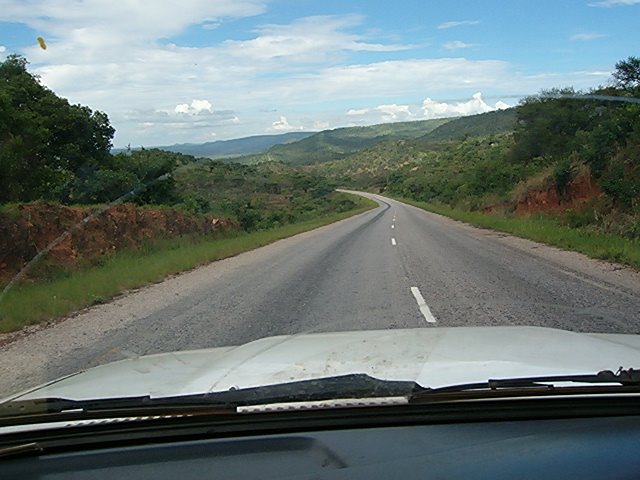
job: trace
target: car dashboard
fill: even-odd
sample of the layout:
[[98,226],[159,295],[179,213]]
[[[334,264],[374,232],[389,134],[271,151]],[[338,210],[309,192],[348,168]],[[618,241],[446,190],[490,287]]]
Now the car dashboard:
[[6,459],[0,463],[3,479],[41,479],[62,480],[79,478],[104,479],[192,479],[225,478],[229,479],[274,478],[300,479],[445,478],[451,479],[486,478],[582,478],[637,478],[640,471],[640,415],[615,417],[451,423],[353,428],[318,429],[295,432],[215,437],[190,440],[130,443],[106,448],[77,448]]

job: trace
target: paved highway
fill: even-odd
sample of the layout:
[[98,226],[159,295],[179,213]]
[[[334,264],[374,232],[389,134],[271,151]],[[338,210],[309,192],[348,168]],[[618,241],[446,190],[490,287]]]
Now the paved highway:
[[[265,336],[305,332],[416,327],[500,325],[533,325],[591,332],[640,333],[640,277],[637,272],[487,230],[477,229],[383,197],[371,195],[381,206],[359,216],[216,263],[140,291],[1,348],[0,360],[5,366],[2,376],[10,377],[10,363],[18,361],[35,369],[40,361],[38,380],[50,379],[86,367],[132,355],[240,344]],[[28,351],[41,351],[40,357],[26,357]],[[23,370],[21,383],[32,374]]]

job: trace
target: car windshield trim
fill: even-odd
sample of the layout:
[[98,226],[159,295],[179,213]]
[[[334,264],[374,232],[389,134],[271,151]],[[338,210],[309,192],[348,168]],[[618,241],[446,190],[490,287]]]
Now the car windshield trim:
[[118,415],[189,413],[200,412],[228,414],[237,412],[238,407],[286,403],[297,403],[326,401],[353,398],[366,399],[404,397],[412,404],[465,399],[553,396],[580,394],[640,394],[640,370],[630,368],[616,373],[606,370],[593,374],[490,379],[485,382],[462,384],[436,388],[429,388],[412,381],[397,381],[381,380],[365,374],[352,374],[240,389],[231,389],[220,392],[154,398],[149,395],[130,397],[78,400],[52,397],[48,398],[10,401],[0,404],[0,425],[14,424],[19,419],[23,424],[35,420],[39,421],[60,414],[69,414],[86,418],[98,412],[102,414],[112,412]]

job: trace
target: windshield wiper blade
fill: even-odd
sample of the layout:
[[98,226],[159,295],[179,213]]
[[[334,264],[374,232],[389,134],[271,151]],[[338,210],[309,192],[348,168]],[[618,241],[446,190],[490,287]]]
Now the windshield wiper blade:
[[[435,388],[426,388],[413,381],[396,381],[380,380],[365,374],[353,374],[254,387],[188,395],[165,397],[143,396],[82,400],[59,398],[47,398],[7,402],[0,405],[0,424],[7,424],[11,420],[22,420],[27,416],[50,419],[58,414],[66,414],[74,418],[115,415],[126,416],[157,414],[176,414],[202,412],[234,413],[237,407],[280,403],[321,401],[352,398],[408,397],[410,404],[422,401],[445,401],[450,398],[479,398],[493,396],[510,396],[551,393],[560,391],[567,392],[568,387],[556,385],[562,383],[586,384],[588,388],[597,385],[614,385],[627,391],[640,392],[640,370],[631,369],[621,370],[617,372],[601,371],[596,374],[544,376],[502,379],[491,379],[484,382],[472,383]],[[573,387],[585,389],[584,385]]]
[[365,374],[349,374],[345,375],[247,388],[198,394],[157,398],[145,396],[82,400],[75,400],[63,398],[48,398],[7,402],[0,405],[0,423],[7,417],[64,413],[91,414],[98,412],[115,412],[122,414],[132,411],[152,410],[156,412],[203,407],[210,409],[218,408],[225,412],[234,412],[236,407],[276,403],[318,401],[351,398],[365,398],[411,396],[426,389],[412,381],[389,381],[377,379]]
[[344,375],[329,377],[242,389],[211,393],[211,397],[223,402],[242,406],[272,403],[316,401],[351,398],[372,398],[409,396],[427,389],[412,381],[399,381],[381,380],[365,374],[348,374]]
[[[640,392],[640,370],[631,368],[626,370],[620,369],[616,373],[605,369],[595,374],[557,375],[496,379],[490,379],[484,382],[469,383],[429,389],[417,393],[410,398],[411,403],[432,397],[440,397],[449,394],[465,394],[466,398],[474,395],[481,396],[490,396],[489,394],[498,394],[493,396],[508,396],[508,394],[528,394],[535,390],[537,394],[544,392],[551,393],[571,389],[579,393],[581,388],[588,388],[593,389],[603,385],[613,386],[619,390],[623,388],[635,392]],[[557,385],[564,384],[584,384],[580,386],[574,385],[570,387]]]

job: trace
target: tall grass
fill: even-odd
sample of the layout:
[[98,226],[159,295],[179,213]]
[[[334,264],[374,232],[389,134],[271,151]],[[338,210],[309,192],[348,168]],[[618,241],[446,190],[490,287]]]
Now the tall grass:
[[629,265],[640,269],[640,238],[633,239],[611,234],[601,233],[583,228],[573,228],[559,224],[554,218],[542,216],[523,218],[488,214],[462,210],[439,204],[434,204],[416,201],[404,198],[397,199],[428,211],[468,223],[476,226],[500,231],[539,242],[582,253],[590,257]]
[[354,210],[326,216],[269,230],[234,235],[226,238],[203,240],[198,241],[185,238],[157,242],[139,251],[123,251],[115,254],[100,266],[77,270],[47,281],[30,284],[19,284],[9,291],[0,304],[0,332],[10,332],[28,325],[52,320],[91,305],[105,302],[124,291],[151,283],[160,281],[170,275],[269,244],[278,240],[320,227],[366,211],[377,206],[374,201],[354,196],[357,206]]

